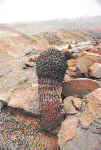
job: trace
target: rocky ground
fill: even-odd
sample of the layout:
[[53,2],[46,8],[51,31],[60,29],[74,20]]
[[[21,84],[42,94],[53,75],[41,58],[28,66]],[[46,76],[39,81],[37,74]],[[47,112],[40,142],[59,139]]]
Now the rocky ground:
[[65,118],[60,127],[55,131],[51,135],[45,132],[40,129],[40,121],[36,114],[40,114],[39,108],[38,93],[38,85],[36,73],[35,68],[36,67],[35,63],[38,56],[42,50],[33,49],[29,49],[20,54],[21,53],[17,54],[17,57],[10,55],[12,53],[6,53],[1,50],[0,57],[0,100],[4,102],[5,107],[2,108],[2,104],[1,102],[0,125],[0,150],[48,150],[101,150],[101,102],[101,45],[96,46],[91,45],[91,48],[83,50],[79,48],[69,49],[60,49],[64,52],[69,53],[74,57],[67,61],[68,65],[68,68],[65,75],[63,85],[62,95],[63,102],[62,106],[65,113]]
[[68,61],[69,69],[65,77],[63,86],[63,90],[62,94],[64,99],[63,102],[63,108],[67,115],[66,114],[66,119],[62,122],[61,127],[58,134],[58,144],[60,145],[60,149],[63,150],[85,150],[83,149],[92,150],[100,150],[101,148],[101,137],[100,132],[101,126],[100,121],[101,110],[100,106],[101,100],[100,96],[101,92],[101,74],[100,76],[101,71],[100,67],[101,63],[100,58],[101,60],[101,56],[100,53],[101,49],[97,50],[98,47],[94,47],[94,48],[89,50],[89,51],[80,52],[79,54],[80,55],[75,57],[75,58]]

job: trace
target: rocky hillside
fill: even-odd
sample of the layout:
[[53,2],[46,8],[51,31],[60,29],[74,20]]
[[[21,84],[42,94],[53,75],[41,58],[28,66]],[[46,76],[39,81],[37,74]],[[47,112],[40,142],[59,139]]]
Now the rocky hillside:
[[[34,33],[30,34],[18,29],[19,28],[9,25],[0,25],[0,101],[0,111],[1,109],[0,118],[0,149],[11,150],[15,150],[19,149],[24,150],[100,150],[101,146],[101,90],[101,40],[100,29],[96,28],[92,29],[87,28],[83,30],[81,29],[68,31],[66,28],[62,29],[55,29],[51,31],[41,32],[36,34]],[[51,46],[54,46],[68,56],[68,54],[72,57],[67,61],[68,67],[64,79],[62,86],[62,94],[59,90],[62,100],[62,104],[63,112],[65,115],[61,124],[50,133],[46,132],[45,130],[41,130],[40,123],[40,108],[38,96],[38,79],[36,73],[36,62],[37,58],[43,50],[48,50],[46,49]]]

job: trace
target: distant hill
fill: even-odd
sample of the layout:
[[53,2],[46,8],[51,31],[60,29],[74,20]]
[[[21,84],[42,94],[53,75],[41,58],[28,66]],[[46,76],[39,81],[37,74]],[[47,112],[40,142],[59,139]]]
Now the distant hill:
[[94,29],[100,29],[101,27],[101,16],[93,16],[95,17],[90,17],[71,19],[64,19],[47,21],[35,22],[29,22],[21,23],[9,24],[9,26],[13,27],[18,30],[25,33],[26,32],[28,34],[35,34],[40,32],[44,32],[51,31],[59,29],[65,29],[70,31],[74,30],[78,30],[87,29],[85,30],[89,29],[87,30],[91,29],[89,30]]

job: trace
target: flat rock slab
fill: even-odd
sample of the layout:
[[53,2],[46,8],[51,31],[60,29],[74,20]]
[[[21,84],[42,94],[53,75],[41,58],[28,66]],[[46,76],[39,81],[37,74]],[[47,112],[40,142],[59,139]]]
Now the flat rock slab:
[[76,95],[82,97],[88,94],[94,90],[98,88],[100,88],[100,86],[98,82],[94,80],[85,78],[77,78],[79,79],[74,79],[63,84],[63,88],[62,93],[63,97],[74,96]]
[[[3,61],[1,64],[2,67],[0,72],[2,76],[0,78],[0,100],[7,103],[7,105],[15,108],[19,108],[24,110],[28,112],[39,114],[39,110],[38,93],[38,81],[36,73],[34,58],[34,55],[31,54],[31,57],[30,55],[22,57],[18,59],[13,59],[9,61],[9,64],[5,63],[7,64],[3,65],[4,63]],[[28,67],[24,68],[22,67],[26,64],[28,64],[29,65]],[[32,63],[33,63],[33,66],[30,66]]]
[[31,87],[31,86],[27,88],[19,88],[14,90],[4,91],[0,91],[0,100],[2,100],[2,101],[7,103],[7,105],[12,107],[15,108],[19,108],[24,110],[28,112],[34,113],[35,114],[39,114],[39,108],[38,93],[38,85],[35,86],[34,84],[34,87]]

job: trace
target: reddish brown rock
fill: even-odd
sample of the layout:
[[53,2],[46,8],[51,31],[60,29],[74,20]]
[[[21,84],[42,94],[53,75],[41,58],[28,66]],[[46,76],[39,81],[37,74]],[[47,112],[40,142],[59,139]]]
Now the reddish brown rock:
[[100,78],[101,78],[101,64],[97,63],[94,63],[89,69],[89,74],[91,77]]
[[62,94],[64,97],[78,95],[79,96],[83,96],[87,94],[100,87],[100,85],[94,80],[89,79],[85,78],[77,78],[79,79],[74,79],[63,84],[63,89]]

